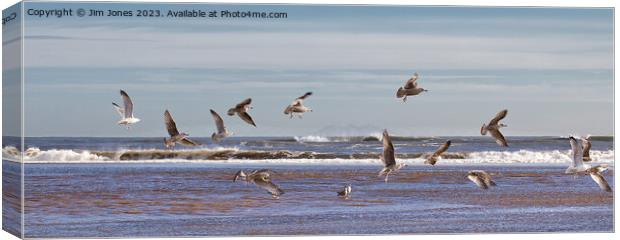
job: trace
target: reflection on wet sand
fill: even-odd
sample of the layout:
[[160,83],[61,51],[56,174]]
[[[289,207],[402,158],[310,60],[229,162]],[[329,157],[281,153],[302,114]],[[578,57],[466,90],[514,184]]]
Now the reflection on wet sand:
[[[601,191],[586,177],[576,178],[562,174],[562,167],[494,166],[485,167],[497,183],[498,187],[485,191],[479,189],[466,178],[468,166],[412,166],[392,176],[388,184],[377,176],[376,165],[358,166],[353,170],[348,166],[274,166],[274,177],[286,193],[278,199],[273,199],[269,193],[250,184],[233,183],[231,178],[238,169],[254,170],[262,166],[236,166],[200,164],[163,164],[147,167],[124,164],[74,164],[70,165],[30,164],[26,182],[26,215],[32,222],[26,234],[31,237],[92,236],[137,236],[237,235],[252,234],[266,235],[311,234],[371,234],[416,233],[495,232],[575,231],[582,228],[565,228],[559,224],[572,225],[571,219],[582,218],[586,215],[595,215],[602,222],[595,231],[612,231],[613,195]],[[336,193],[347,182],[356,189],[350,200],[339,198]],[[370,227],[395,217],[404,223],[398,226]],[[507,222],[500,227],[482,225],[489,219],[500,221],[507,218],[520,219]],[[463,218],[475,218],[479,223],[472,224]],[[536,219],[542,224],[533,225],[526,219]],[[613,170],[605,174],[613,182]],[[337,232],[344,228],[349,229],[348,233]],[[103,232],[100,228],[117,229]],[[539,209],[531,213],[530,208]]]

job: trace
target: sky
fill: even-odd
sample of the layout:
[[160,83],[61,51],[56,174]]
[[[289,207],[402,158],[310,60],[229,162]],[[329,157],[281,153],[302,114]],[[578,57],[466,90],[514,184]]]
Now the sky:
[[[164,109],[170,110],[180,130],[195,136],[209,136],[216,129],[208,109],[213,109],[222,115],[228,128],[238,136],[364,135],[376,133],[387,127],[394,135],[425,136],[478,135],[480,127],[502,109],[509,109],[504,135],[563,136],[571,134],[613,135],[613,12],[611,8],[537,8],[349,6],[169,4],[74,4],[26,3],[26,9],[84,8],[89,9],[159,9],[163,11],[188,9],[287,12],[287,19],[209,19],[84,17],[42,18],[27,15],[25,22],[24,54],[25,74],[25,135],[30,136],[53,136],[160,137],[166,135],[163,120]],[[119,89],[127,91],[134,101],[134,114],[143,120],[129,130],[115,124],[119,119],[110,102],[120,102]],[[395,97],[395,92],[415,72],[420,73],[419,85],[429,91],[403,102]],[[258,127],[254,128],[236,117],[225,116],[226,110],[247,97],[253,97],[251,113]],[[290,101],[308,91],[315,93],[304,102],[313,112],[305,114],[303,119],[290,119],[282,112]]]

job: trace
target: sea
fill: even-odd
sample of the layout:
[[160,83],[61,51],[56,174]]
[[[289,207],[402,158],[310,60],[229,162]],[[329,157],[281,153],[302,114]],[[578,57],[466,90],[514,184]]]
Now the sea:
[[[563,172],[572,160],[569,142],[566,136],[524,137],[507,137],[509,147],[500,147],[489,137],[480,136],[426,137],[392,136],[397,160],[408,165],[391,175],[388,182],[377,175],[383,166],[379,157],[383,147],[378,135],[346,137],[312,136],[280,137],[231,137],[215,143],[208,138],[194,138],[203,145],[196,147],[177,146],[173,149],[164,149],[163,138],[25,137],[23,165],[19,160],[15,146],[20,146],[19,138],[3,137],[3,228],[11,233],[33,238],[232,236],[329,235],[507,233],[595,232],[613,232],[613,193],[605,192],[587,175],[567,175]],[[591,165],[606,165],[609,169],[603,173],[615,193],[613,137],[592,136]],[[272,181],[285,192],[276,199],[262,189],[250,183],[231,181],[238,170],[250,171],[263,168],[273,169]],[[479,188],[465,177],[469,170],[484,170],[491,174],[497,185],[486,190]],[[423,161],[448,139],[452,142],[451,147],[434,166],[424,165]],[[347,184],[352,185],[352,195],[347,199],[336,195]],[[16,219],[23,212],[23,225]]]

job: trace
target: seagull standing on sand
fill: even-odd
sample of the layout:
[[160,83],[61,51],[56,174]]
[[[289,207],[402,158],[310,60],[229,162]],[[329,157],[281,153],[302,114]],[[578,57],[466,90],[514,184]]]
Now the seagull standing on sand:
[[382,176],[385,175],[385,181],[387,184],[388,180],[389,174],[396,172],[406,165],[402,163],[396,163],[394,147],[387,131],[387,128],[383,132],[382,143],[383,141],[383,153],[380,157],[384,164],[384,168],[379,172],[378,176]]
[[435,164],[440,156],[446,151],[447,151],[451,144],[451,142],[452,141],[448,140],[435,151],[432,155],[427,158],[424,163],[426,164],[435,165]]
[[342,190],[337,192],[338,196],[339,196],[345,199],[349,199],[350,198],[351,190],[352,192],[351,184],[346,184],[343,188]]
[[290,119],[291,117],[292,119],[295,113],[300,118],[302,118],[303,113],[308,112],[312,112],[312,109],[308,108],[303,105],[303,101],[309,96],[310,96],[314,93],[308,92],[304,94],[304,95],[297,98],[288,106],[285,108],[284,113],[286,115],[290,115]]
[[134,117],[133,114],[133,104],[130,97],[128,95],[124,90],[120,90],[120,93],[123,101],[124,107],[125,108],[122,108],[117,104],[113,102],[112,104],[121,117],[121,120],[117,122],[120,125],[126,125],[127,129],[129,129],[129,125],[132,124],[136,123],[140,121],[140,119]]
[[586,173],[588,173],[594,181],[598,184],[601,189],[602,190],[608,192],[612,192],[612,190],[608,183],[602,175],[601,173],[606,170],[607,170],[607,166],[605,165],[601,165],[603,166],[598,166],[592,167],[586,170]]
[[170,138],[168,139],[164,138],[164,144],[166,148],[172,148],[177,144],[175,143],[179,143],[190,146],[196,146],[200,145],[200,144],[193,141],[188,138],[189,135],[186,133],[180,133],[177,129],[176,125],[171,115],[168,110],[165,110],[164,116],[164,120],[166,128],[170,136]]
[[577,141],[578,139],[570,135],[569,139],[571,147],[571,152],[572,161],[570,165],[566,170],[565,173],[568,174],[573,174],[584,173],[590,166],[583,163],[583,149],[581,145],[580,146],[580,141]]
[[230,116],[234,116],[235,113],[244,121],[249,124],[255,127],[256,127],[256,125],[253,120],[251,116],[247,113],[248,110],[253,108],[250,106],[252,99],[250,98],[245,99],[245,100],[238,104],[234,107],[229,109],[227,113]]
[[492,186],[496,186],[496,183],[491,179],[491,175],[486,172],[482,170],[473,170],[468,172],[467,177],[467,178],[473,182],[479,187],[483,189],[487,189]]
[[418,88],[417,83],[418,82],[416,82],[419,77],[417,71],[411,78],[407,80],[404,86],[399,88],[396,93],[397,98],[403,98],[403,102],[406,102],[408,96],[414,96],[420,94],[421,92],[425,92],[429,91],[423,88]]
[[495,139],[496,143],[504,147],[509,147],[505,138],[499,130],[502,127],[507,127],[507,125],[502,123],[499,123],[499,121],[506,117],[508,109],[507,111],[506,109],[497,113],[495,117],[487,124],[483,124],[480,130],[481,135],[486,135],[487,131],[490,132],[491,136]]
[[583,151],[583,160],[584,162],[588,162],[592,160],[590,157],[590,152],[591,146],[590,135],[585,136],[587,137],[581,139]]
[[257,186],[265,190],[272,195],[273,198],[279,198],[284,192],[280,187],[275,184],[271,182],[271,175],[275,173],[269,169],[262,169],[258,170],[255,170],[251,173],[247,174],[241,170],[236,173],[233,179],[233,183],[240,179],[246,180],[246,183],[253,183]]
[[213,133],[211,137],[213,141],[218,142],[222,139],[232,135],[232,133],[228,131],[224,125],[223,119],[217,114],[214,110],[210,109],[211,114],[213,118],[217,128],[217,132]]

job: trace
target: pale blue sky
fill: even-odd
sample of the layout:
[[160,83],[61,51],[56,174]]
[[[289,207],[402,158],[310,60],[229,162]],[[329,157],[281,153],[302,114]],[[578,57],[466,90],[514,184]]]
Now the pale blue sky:
[[[287,6],[205,5],[80,4],[84,8],[138,9],[150,8],[254,10],[288,12],[288,19],[217,19],[61,18],[42,19],[27,16],[25,33],[26,95],[26,136],[164,136],[163,111],[169,108],[181,130],[196,136],[209,136],[215,128],[208,110],[212,108],[224,115],[227,109],[248,96],[254,99],[252,114],[258,126],[254,129],[237,118],[224,117],[228,127],[239,136],[322,135],[365,135],[386,128],[399,135],[477,135],[481,124],[503,108],[509,108],[505,135],[567,135],[571,133],[613,135],[613,13],[611,9],[541,8],[392,7],[378,6]],[[129,131],[115,124],[118,118],[111,105],[112,101],[119,102],[118,89],[125,89],[134,99],[136,116],[144,120]],[[419,85],[431,91],[403,103],[394,97],[395,91],[416,70],[420,75]],[[315,93],[305,104],[316,110],[301,119],[289,120],[282,112],[286,105],[307,90]],[[27,3],[26,8],[56,8],[62,5],[46,3]]]

